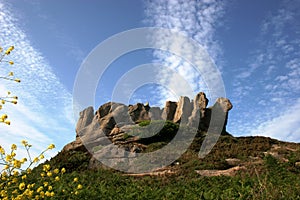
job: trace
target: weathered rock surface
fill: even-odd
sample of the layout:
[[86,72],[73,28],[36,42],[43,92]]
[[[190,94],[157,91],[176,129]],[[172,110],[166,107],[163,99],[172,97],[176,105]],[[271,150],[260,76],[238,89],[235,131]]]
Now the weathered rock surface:
[[196,173],[201,174],[199,175],[209,177],[218,176],[233,176],[237,173],[242,170],[246,170],[246,167],[242,166],[236,166],[229,169],[223,170],[196,170]]
[[161,118],[163,110],[158,107],[151,107],[149,111],[149,116],[151,120],[162,120],[162,116]]
[[166,120],[173,121],[177,106],[177,102],[167,101],[163,110],[162,117],[163,120]]
[[181,123],[186,124],[188,123],[188,119],[191,115],[193,108],[193,106],[188,97],[180,97],[180,98],[177,104],[176,112],[175,112],[173,121],[176,123]]
[[79,117],[76,127],[76,137],[78,137],[78,132],[82,129],[89,125],[92,121],[94,117],[94,111],[93,107],[89,107],[85,109],[79,113]]
[[132,105],[128,107],[128,112],[132,120],[136,123],[141,122],[139,121],[150,120],[149,114],[148,112],[150,108],[147,104],[147,106],[142,105],[144,104],[138,103],[136,105]]
[[193,101],[193,109],[191,115],[188,120],[188,126],[197,127],[199,128],[200,127],[199,122],[200,124],[201,118],[203,122],[203,120],[205,116],[206,108],[208,104],[208,100],[206,97],[205,93],[201,92],[199,92],[195,97]]
[[[222,97],[217,99],[215,104],[211,107],[207,108],[208,102],[205,93],[201,92],[197,94],[192,102],[188,97],[180,97],[178,102],[167,101],[164,108],[154,107],[151,108],[148,103],[146,105],[139,103],[127,106],[120,103],[109,102],[101,105],[95,114],[93,107],[89,107],[79,113],[79,119],[76,126],[76,140],[66,145],[62,151],[88,151],[94,155],[101,156],[115,157],[120,156],[119,162],[128,162],[128,156],[134,156],[136,153],[141,152],[147,147],[141,143],[140,136],[135,134],[133,130],[137,130],[139,127],[138,123],[145,120],[169,120],[178,123],[182,123],[188,126],[197,128],[201,131],[207,131],[209,127],[218,128],[226,133],[226,125],[228,116],[228,112],[232,109],[232,104],[228,99]],[[91,167],[95,167],[96,163],[95,158],[90,162]],[[115,146],[121,147],[121,150],[116,150]],[[211,122],[213,116],[215,120]]]

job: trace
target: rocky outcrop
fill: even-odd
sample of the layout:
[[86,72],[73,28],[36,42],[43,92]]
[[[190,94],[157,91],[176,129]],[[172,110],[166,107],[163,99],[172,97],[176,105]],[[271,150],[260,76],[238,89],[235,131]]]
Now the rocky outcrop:
[[195,96],[195,97],[193,101],[193,108],[191,116],[189,118],[188,122],[188,126],[197,127],[197,123],[198,124],[198,128],[201,128],[199,123],[200,123],[201,120],[203,124],[204,119],[207,114],[207,110],[209,112],[206,107],[207,107],[208,103],[208,99],[206,97],[205,93],[201,92]]
[[149,110],[149,116],[151,120],[162,120],[162,116],[161,118],[163,110],[161,108],[157,107],[151,107]]
[[[222,122],[223,129],[223,133],[226,132],[226,125],[228,116],[228,112],[232,109],[232,103],[226,98],[222,97],[217,99],[213,106],[207,108],[208,100],[204,92],[199,92],[192,101],[187,97],[180,97],[178,102],[167,101],[164,108],[154,107],[151,108],[148,103],[146,104],[137,103],[136,105],[131,105],[127,106],[120,103],[109,102],[104,104],[94,113],[94,110],[91,106],[80,112],[76,128],[76,140],[68,144],[64,147],[63,151],[87,151],[87,149],[93,154],[100,149],[104,149],[108,152],[113,153],[119,153],[117,152],[111,152],[113,145],[117,145],[130,152],[130,156],[136,153],[141,152],[147,147],[140,143],[139,135],[135,135],[134,131],[139,129],[138,123],[147,120],[167,120],[197,128],[201,131],[207,131],[210,126],[219,126],[219,124],[211,121],[212,116],[218,121]],[[91,161],[92,165],[96,163]]]
[[173,121],[176,123],[182,123],[186,124],[188,123],[188,119],[191,115],[193,109],[193,105],[188,97],[180,97],[180,98],[177,104],[176,112],[175,112]]
[[217,103],[219,104],[223,111],[224,112],[226,113],[231,110],[233,106],[232,105],[229,99],[222,97],[221,97],[217,99],[216,102]]
[[[221,97],[217,99],[215,104],[208,110],[207,115],[204,121],[205,121],[205,128],[209,128],[207,127],[212,126],[217,123],[217,127],[218,126],[222,125],[219,123],[223,122],[223,126],[222,133],[226,133],[226,127],[228,119],[228,113],[232,108],[233,107],[229,99],[222,97]],[[214,115],[214,120],[215,120],[213,124],[210,123],[212,116],[213,113]]]
[[93,107],[89,107],[79,113],[79,117],[76,127],[76,137],[78,137],[78,132],[82,129],[89,125],[92,121],[94,117],[94,111]]
[[166,120],[173,121],[174,117],[177,107],[177,102],[167,101],[163,110],[162,117],[163,120]]
[[150,120],[149,113],[148,113],[150,108],[149,105],[145,106],[143,104],[139,103],[135,104],[137,105],[130,105],[128,108],[128,112],[132,120],[136,123],[141,122],[139,121]]

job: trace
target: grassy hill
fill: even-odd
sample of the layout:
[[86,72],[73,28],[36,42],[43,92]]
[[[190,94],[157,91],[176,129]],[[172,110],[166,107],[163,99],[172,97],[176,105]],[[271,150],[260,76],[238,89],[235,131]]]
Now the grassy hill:
[[[228,134],[220,137],[218,142],[210,153],[203,159],[198,159],[198,151],[203,138],[201,137],[196,138],[189,149],[173,164],[154,173],[144,174],[125,174],[108,168],[88,169],[87,167],[91,156],[86,152],[78,151],[62,152],[47,162],[53,167],[65,167],[67,170],[65,182],[66,186],[77,176],[84,187],[78,195],[70,194],[62,194],[64,199],[178,199],[300,199],[300,144],[283,142],[264,137],[234,137]],[[42,170],[42,165],[33,170],[32,177],[37,183],[41,180],[38,179],[39,175]],[[156,142],[148,145],[149,150],[157,148],[164,144],[161,142]],[[61,199],[61,197],[54,197],[51,199]]]

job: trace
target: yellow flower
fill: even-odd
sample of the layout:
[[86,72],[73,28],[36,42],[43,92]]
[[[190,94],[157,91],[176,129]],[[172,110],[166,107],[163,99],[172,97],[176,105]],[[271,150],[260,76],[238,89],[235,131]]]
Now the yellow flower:
[[9,61],[9,64],[12,65],[15,63],[13,61]]
[[5,152],[4,147],[3,149],[0,145],[0,154],[5,155]]
[[16,189],[11,193],[13,194],[17,194],[18,192],[18,190]]
[[28,191],[27,189],[25,194],[27,195],[27,197],[31,198],[33,194],[33,191],[28,189]]
[[[8,116],[7,115],[7,114],[3,114],[3,116],[2,114],[0,118],[3,119],[4,122],[5,118],[6,120]],[[3,101],[3,100],[2,99],[2,101]],[[2,104],[3,104],[3,103],[2,102]]]
[[50,144],[48,147],[48,149],[52,149],[56,147],[55,146],[54,144]]
[[40,195],[43,199],[45,197],[45,193],[46,192],[42,191],[41,190]]
[[7,162],[11,161],[12,157],[11,155],[6,155],[5,161]]
[[46,191],[45,195],[48,197],[52,196],[50,195],[52,194],[48,191]]
[[55,178],[55,181],[60,181],[60,179],[57,175]]
[[7,172],[5,171],[3,171],[1,175],[1,176],[6,177],[8,176]]
[[45,164],[44,166],[43,164],[43,171],[49,171],[51,167],[49,164]]
[[35,163],[39,161],[39,158],[37,157],[35,157],[33,161],[33,163]]
[[52,171],[56,174],[60,173],[59,172],[59,168],[58,170],[57,168]]
[[44,159],[44,155],[42,153],[39,158],[40,160]]
[[9,165],[5,165],[4,167],[5,171],[7,169],[9,169]]
[[52,173],[51,172],[47,172],[47,176],[50,177],[52,176]]
[[40,175],[41,177],[45,177],[45,173],[43,171]]
[[11,102],[11,103],[16,104],[17,104],[17,100],[13,99]]
[[18,176],[19,174],[20,173],[16,170],[14,170],[13,173],[14,176]]
[[43,190],[43,186],[41,186],[37,189],[37,193],[39,193]]
[[47,187],[48,186],[48,182],[44,182],[44,187]]
[[[8,76],[13,76],[15,74],[13,72],[9,72]],[[10,95],[10,92],[8,92],[8,95]]]
[[16,144],[12,144],[11,149],[12,150],[16,150],[17,148]]
[[62,167],[61,172],[63,175],[66,171],[66,169],[64,168],[63,169]]
[[26,179],[27,178],[26,174],[22,176],[22,180]]
[[74,191],[76,192],[73,194],[78,195],[78,191]]
[[19,184],[19,188],[20,190],[24,190],[25,188],[25,183],[23,182]]
[[29,145],[27,144],[29,143],[25,140],[22,140],[21,143],[25,146]]
[[48,186],[48,190],[51,191],[53,189],[52,186]]
[[11,124],[10,120],[5,120],[5,124],[10,125]]
[[20,161],[22,164],[26,162],[27,162],[27,158],[22,158]]
[[52,191],[50,196],[52,197],[55,196],[55,193]]
[[77,187],[78,190],[82,189],[82,185],[80,183]]
[[20,79],[16,79],[13,81],[20,83],[22,81]]
[[78,177],[74,178],[73,182],[78,182],[78,178],[76,178]]
[[6,55],[9,55],[12,50],[14,50],[14,46],[10,46],[5,52]]
[[13,163],[14,168],[21,168],[21,162],[18,160],[14,160]]

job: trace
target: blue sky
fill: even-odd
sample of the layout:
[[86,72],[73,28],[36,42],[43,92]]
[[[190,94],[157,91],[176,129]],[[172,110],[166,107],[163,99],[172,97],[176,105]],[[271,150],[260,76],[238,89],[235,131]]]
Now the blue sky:
[[[0,0],[0,45],[4,47],[14,45],[15,49],[11,56],[15,63],[13,70],[22,80],[22,84],[0,83],[0,91],[11,90],[21,98],[18,105],[4,107],[12,122],[12,126],[1,126],[1,145],[6,145],[26,138],[36,146],[36,153],[53,141],[59,150],[68,142],[75,138],[75,122],[73,117],[72,102],[73,85],[78,71],[83,61],[98,44],[113,35],[130,29],[151,26],[169,28],[179,31],[199,42],[208,53],[221,73],[226,91],[226,95],[232,102],[234,107],[229,116],[228,131],[235,136],[262,135],[288,141],[300,142],[300,11],[300,2],[296,0],[239,0],[221,1],[217,0],[185,1],[176,0],[170,1],[157,0],[153,1],[121,1],[103,0],[99,1],[67,0],[54,1],[22,0],[8,1]],[[110,100],[113,87],[122,75],[134,67],[145,63],[160,62],[177,71],[189,80],[194,90],[209,92],[200,77],[194,76],[191,67],[176,60],[172,55],[153,50],[145,49],[125,54],[111,64],[99,83],[95,98],[95,108]],[[176,100],[176,96],[156,85],[147,85],[138,89],[130,99],[130,103],[149,101],[151,105],[162,105],[166,99]],[[8,73],[9,69],[5,66],[1,66],[1,73]],[[161,72],[162,83],[166,77]]]

